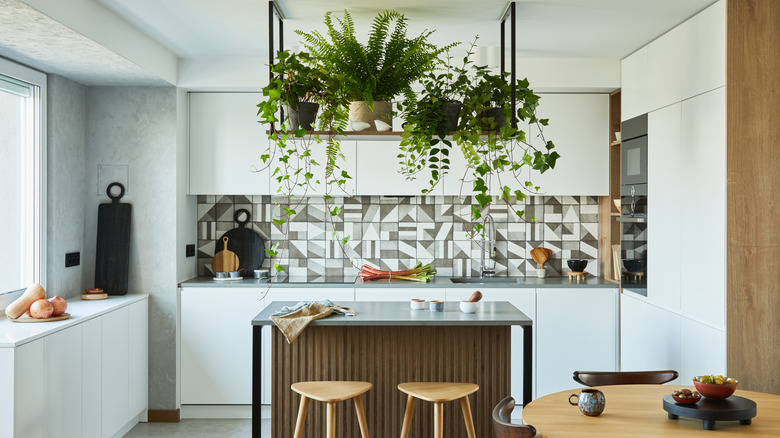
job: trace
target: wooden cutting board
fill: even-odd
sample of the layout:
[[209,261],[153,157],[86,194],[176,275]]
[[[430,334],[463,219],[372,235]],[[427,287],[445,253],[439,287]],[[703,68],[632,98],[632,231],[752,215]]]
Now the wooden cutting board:
[[214,272],[226,272],[237,271],[239,267],[239,258],[235,253],[229,250],[229,237],[223,235],[222,240],[224,249],[216,253],[212,261],[212,268]]
[[552,254],[552,250],[546,248],[540,247],[536,247],[530,251],[533,260],[539,265],[539,269],[544,269],[544,264],[551,258]]

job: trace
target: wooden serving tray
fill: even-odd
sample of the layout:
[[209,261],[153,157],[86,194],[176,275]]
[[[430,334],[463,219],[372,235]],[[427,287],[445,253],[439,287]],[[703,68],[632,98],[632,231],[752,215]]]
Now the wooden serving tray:
[[11,322],[26,323],[51,322],[55,321],[59,321],[67,319],[70,317],[70,313],[63,313],[63,314],[55,317],[51,317],[42,319],[38,319],[30,317],[24,315],[19,318],[15,319],[8,318]]
[[109,298],[107,293],[101,293],[99,294],[81,294],[81,299],[84,300],[100,300]]

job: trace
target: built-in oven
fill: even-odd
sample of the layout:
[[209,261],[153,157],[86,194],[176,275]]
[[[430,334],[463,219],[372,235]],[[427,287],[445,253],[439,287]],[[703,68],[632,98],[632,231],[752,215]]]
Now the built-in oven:
[[647,114],[622,122],[621,165],[621,260],[624,271],[622,282],[623,288],[647,296],[647,237],[648,215],[648,168],[647,164],[648,154]]

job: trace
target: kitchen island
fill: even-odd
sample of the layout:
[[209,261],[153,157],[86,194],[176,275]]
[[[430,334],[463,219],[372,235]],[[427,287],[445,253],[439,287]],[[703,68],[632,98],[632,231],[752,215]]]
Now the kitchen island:
[[[461,313],[456,302],[446,302],[444,311],[411,310],[408,302],[338,302],[356,311],[355,317],[332,316],[312,322],[292,344],[288,344],[279,330],[272,330],[271,366],[272,370],[271,407],[272,437],[287,437],[293,434],[299,398],[289,387],[293,382],[315,380],[358,380],[371,382],[375,387],[363,396],[371,436],[399,436],[407,397],[396,388],[399,383],[414,381],[472,382],[481,387],[472,397],[472,411],[478,436],[492,436],[490,417],[493,406],[510,393],[510,326],[522,326],[525,352],[523,361],[524,403],[531,400],[532,320],[507,301],[483,302],[479,311],[474,314]],[[283,306],[296,304],[292,302],[273,301],[253,319],[253,377],[252,382],[253,436],[260,437],[260,404],[262,365],[259,354],[262,350],[262,327],[273,324],[269,316]],[[431,436],[433,431],[432,404],[418,402],[412,427],[412,436]],[[461,411],[457,403],[449,403],[445,408],[445,434],[449,437],[466,437]],[[340,436],[357,436],[358,427],[353,407],[343,403],[338,409],[337,422]],[[324,426],[324,408],[315,404],[311,405],[304,436],[319,436]]]

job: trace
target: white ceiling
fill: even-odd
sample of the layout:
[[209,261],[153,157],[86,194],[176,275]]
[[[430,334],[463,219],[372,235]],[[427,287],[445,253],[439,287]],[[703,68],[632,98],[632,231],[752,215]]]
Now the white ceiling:
[[11,59],[39,70],[64,76],[86,85],[102,86],[135,85],[161,86],[170,84],[144,69],[36,10],[18,0],[0,0],[0,56]]
[[[518,57],[589,58],[621,59],[708,6],[716,0],[517,0]],[[246,57],[266,56],[268,32],[267,25],[268,3],[264,0],[96,0],[108,7],[182,58]],[[418,32],[425,28],[437,30],[432,41],[439,44],[452,41],[470,41],[476,33],[480,35],[480,46],[499,46],[499,18],[508,3],[503,0],[277,0],[285,18],[285,40],[287,46],[300,44],[292,29],[322,29],[321,20],[326,11],[350,10],[354,18],[366,22],[382,9],[394,9],[405,14],[410,21],[410,30]],[[367,24],[357,29],[365,32]]]

